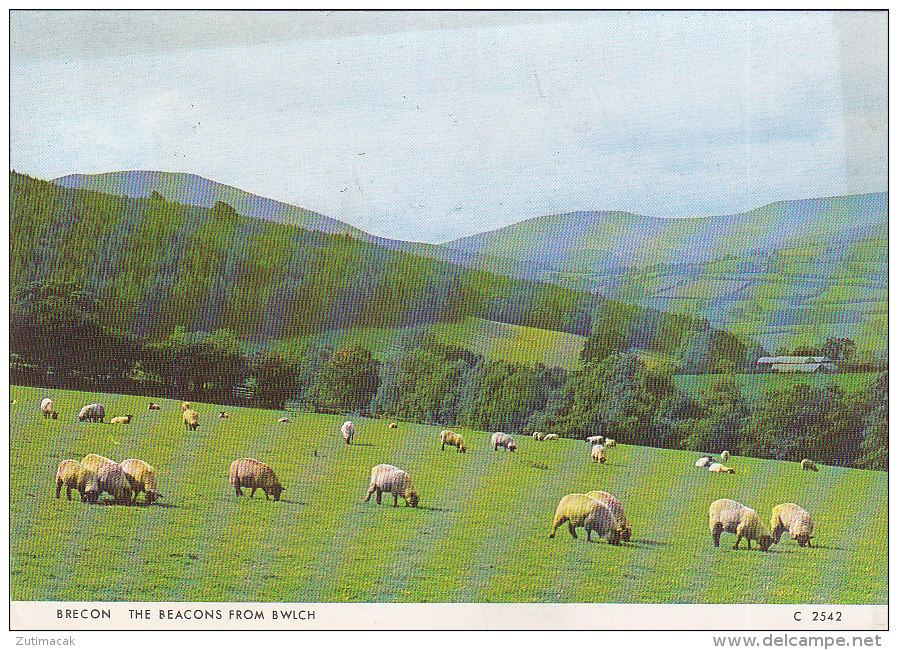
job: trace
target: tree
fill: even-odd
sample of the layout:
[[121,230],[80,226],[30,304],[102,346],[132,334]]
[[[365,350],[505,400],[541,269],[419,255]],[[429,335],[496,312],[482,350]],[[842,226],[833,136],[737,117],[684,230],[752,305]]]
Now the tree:
[[323,365],[318,373],[312,393],[312,401],[317,411],[349,413],[367,412],[369,403],[376,392],[379,384],[378,370],[380,363],[369,350],[360,345],[337,349]]

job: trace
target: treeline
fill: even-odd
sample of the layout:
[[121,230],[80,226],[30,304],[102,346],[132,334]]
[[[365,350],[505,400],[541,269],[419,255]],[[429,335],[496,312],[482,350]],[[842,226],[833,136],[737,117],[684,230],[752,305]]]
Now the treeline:
[[[186,332],[228,329],[240,338],[259,337],[282,339],[348,326],[391,326],[455,320],[471,316],[496,321],[589,336],[596,314],[610,302],[593,294],[574,291],[549,284],[509,278],[377,246],[343,235],[332,235],[237,214],[229,204],[219,202],[211,209],[165,201],[160,195],[136,199],[62,187],[13,172],[10,176],[10,279],[14,311],[34,287],[67,285],[96,301],[97,309],[91,316],[105,331],[126,333],[137,339],[166,336],[178,328]],[[634,342],[674,351],[690,332],[707,327],[706,320],[643,309],[630,315],[630,323],[642,323]]]

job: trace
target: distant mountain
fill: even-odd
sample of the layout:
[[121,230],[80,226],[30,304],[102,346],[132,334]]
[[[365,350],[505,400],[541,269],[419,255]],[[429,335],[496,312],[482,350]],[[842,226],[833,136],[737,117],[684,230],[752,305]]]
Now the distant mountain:
[[84,189],[132,198],[145,198],[156,192],[168,201],[194,206],[211,208],[219,200],[231,205],[240,215],[255,217],[330,234],[342,233],[393,250],[397,250],[450,263],[527,279],[536,279],[552,268],[537,261],[522,263],[486,253],[417,242],[408,242],[378,237],[338,220],[307,209],[261,196],[193,174],[140,170],[131,170],[91,175],[73,174],[54,179],[53,183],[70,189]]
[[772,250],[798,240],[823,244],[832,239],[840,240],[880,231],[888,219],[888,193],[866,194],[776,202],[750,211],[733,215],[696,217],[676,219],[645,216],[624,212],[595,211],[560,214],[534,218],[493,231],[474,235],[445,243],[447,247],[463,251],[534,262],[555,267],[559,272],[597,272],[609,269],[702,261],[754,251]]

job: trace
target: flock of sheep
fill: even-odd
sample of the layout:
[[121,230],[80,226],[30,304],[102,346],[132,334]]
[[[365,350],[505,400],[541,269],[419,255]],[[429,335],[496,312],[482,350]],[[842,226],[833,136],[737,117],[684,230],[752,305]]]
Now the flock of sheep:
[[[116,503],[132,505],[142,491],[145,495],[145,503],[150,504],[162,495],[157,491],[156,470],[140,459],[128,459],[119,464],[106,457],[90,454],[80,461],[66,459],[59,464],[56,475],[56,498],[60,498],[62,487],[66,487],[69,501],[73,490],[80,492],[82,501],[96,503],[103,492],[110,494]],[[720,499],[711,504],[709,510],[709,531],[716,547],[723,532],[737,534],[736,550],[744,537],[749,547],[754,540],[764,552],[786,532],[801,546],[811,546],[813,524],[810,514],[796,503],[784,503],[773,508],[769,530],[754,510],[731,499]],[[558,527],[567,522],[571,537],[577,538],[576,528],[584,528],[590,541],[593,534],[613,545],[629,541],[632,533],[621,502],[612,493],[592,491],[585,494],[569,494],[561,499],[555,511],[550,538],[554,538]],[[229,481],[237,496],[243,495],[242,489],[250,489],[251,498],[258,488],[278,502],[284,489],[275,472],[268,464],[252,458],[242,458],[232,462],[229,469]],[[393,494],[395,508],[401,496],[407,506],[418,507],[419,495],[408,473],[393,465],[381,464],[372,468],[365,503],[375,494],[377,504],[381,504],[382,493]],[[616,440],[599,435],[586,438],[593,462],[606,463],[608,449],[616,446]],[[725,465],[731,455],[725,450],[720,455],[721,463],[709,454],[698,459],[694,466],[716,473],[735,473],[735,469]],[[440,448],[455,447],[458,453],[466,453],[467,445],[461,434],[444,429],[439,435]],[[80,421],[103,422],[106,408],[99,403],[83,406],[78,416]],[[496,452],[500,447],[513,453],[517,447],[513,436],[497,431],[490,437],[490,445]],[[199,416],[188,401],[182,407],[184,428],[193,431],[199,426]],[[46,419],[58,419],[58,414],[51,398],[41,401],[40,410]],[[341,427],[341,436],[347,444],[352,444],[356,424],[348,420]],[[557,435],[533,431],[532,438],[541,441],[558,439]],[[806,471],[819,471],[815,464],[804,458],[799,465]],[[111,424],[129,424],[134,415],[111,418]],[[160,410],[159,405],[150,402],[148,410]],[[227,418],[228,414],[222,410],[218,418]],[[289,418],[281,417],[277,422],[288,423]],[[398,425],[394,422],[388,426],[394,430]]]

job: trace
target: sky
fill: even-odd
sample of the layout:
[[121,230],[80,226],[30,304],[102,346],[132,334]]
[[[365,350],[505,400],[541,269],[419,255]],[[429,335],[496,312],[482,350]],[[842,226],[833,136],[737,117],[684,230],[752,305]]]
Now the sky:
[[325,214],[385,238],[438,243],[542,215],[583,210],[624,210],[652,216],[683,217],[737,213],[775,201],[887,190],[886,13],[774,12],[353,13],[349,12],[12,12],[10,19],[10,167],[45,180],[69,174],[145,169],[192,173]]

